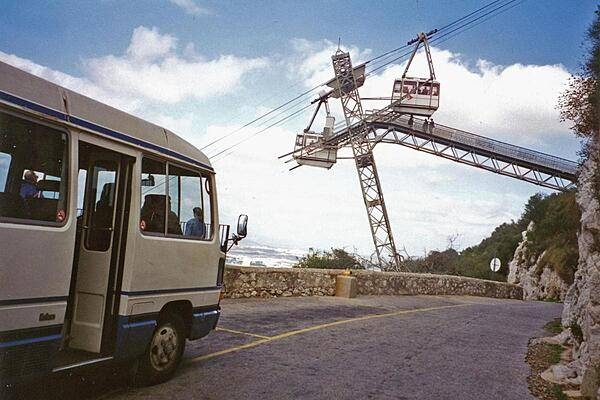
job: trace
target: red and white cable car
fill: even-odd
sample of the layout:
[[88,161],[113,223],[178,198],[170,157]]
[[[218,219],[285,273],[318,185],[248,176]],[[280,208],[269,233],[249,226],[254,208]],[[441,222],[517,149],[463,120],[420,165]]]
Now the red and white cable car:
[[[393,110],[400,113],[429,117],[439,108],[440,84],[436,79],[429,46],[427,39],[427,34],[420,32],[419,36],[408,44],[416,43],[415,48],[411,55],[401,79],[396,79],[394,83],[392,95],[392,104]],[[421,43],[423,43],[428,62],[430,74],[430,78],[422,78],[406,77],[408,70]]]
[[[309,124],[303,133],[297,135],[293,154],[293,157],[299,165],[305,165],[330,169],[337,162],[337,147],[328,145],[325,143],[333,134],[335,121],[334,117],[330,115],[330,112],[326,97],[322,96]],[[326,122],[322,133],[318,133],[309,130],[322,104],[325,104],[326,112]]]

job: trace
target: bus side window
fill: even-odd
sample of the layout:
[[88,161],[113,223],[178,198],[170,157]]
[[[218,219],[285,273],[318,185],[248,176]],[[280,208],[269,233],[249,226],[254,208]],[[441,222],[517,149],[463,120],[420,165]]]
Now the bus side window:
[[166,174],[166,164],[160,161],[144,158],[142,162],[142,174],[141,179],[142,183],[141,190],[141,197],[140,228],[143,233],[156,233],[165,234],[166,222],[166,191],[167,187]]
[[[206,178],[199,173],[192,170],[174,165],[169,162],[168,167],[169,176],[168,180],[169,190],[169,196],[171,200],[171,208],[167,217],[168,223],[168,234],[172,236],[179,236],[183,234],[183,238],[188,239],[195,239],[206,240],[212,238],[212,215],[210,197],[207,193]],[[179,230],[177,224],[170,222],[175,219],[179,225]]]
[[49,225],[63,224],[67,218],[67,204],[68,138],[65,132],[2,112],[0,114],[0,218],[21,219],[24,224]]
[[212,198],[213,194],[211,176],[209,175],[202,175],[202,199],[204,216],[204,220],[206,227],[206,239],[210,240],[213,236],[214,232],[214,225],[212,219]]

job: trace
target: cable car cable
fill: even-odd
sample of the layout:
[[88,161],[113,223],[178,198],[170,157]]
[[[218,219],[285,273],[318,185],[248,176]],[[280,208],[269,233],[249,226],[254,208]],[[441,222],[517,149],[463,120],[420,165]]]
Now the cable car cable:
[[266,131],[271,128],[280,124],[290,119],[313,105],[309,104],[289,115],[279,120],[263,129],[258,131],[234,144],[219,152],[210,156],[211,159],[216,157],[223,153],[256,136]]
[[[496,0],[452,22],[437,30],[436,34],[462,21],[468,20],[462,24],[439,36],[435,36],[429,43],[442,43],[476,26],[521,4],[527,0],[510,0],[469,20],[468,19],[480,12],[498,3],[503,0]],[[200,149],[204,149],[240,131],[254,123],[309,94],[313,92],[325,84],[323,83],[312,88],[302,93],[286,102],[274,109],[258,117],[239,128],[215,140]],[[281,119],[277,122],[209,157],[213,158],[223,153],[259,134],[295,116],[308,107],[306,106]],[[377,71],[392,63],[397,61],[411,54],[412,51],[403,54],[377,67],[365,74],[365,77],[373,75]],[[385,57],[409,46],[405,45],[364,62],[366,64]],[[487,16],[490,17],[474,25],[471,25]],[[502,11],[502,9],[518,1],[518,3]],[[447,37],[456,31],[455,36]],[[445,41],[439,41],[444,38],[448,38]],[[219,159],[225,158],[229,153]],[[275,115],[281,115],[284,111]],[[293,105],[288,110],[294,107]]]
[[[305,103],[303,99],[298,99],[296,103],[285,109],[264,120],[257,126],[258,128],[262,127],[266,125],[271,121],[272,121],[277,118],[279,118],[289,112],[294,114],[296,108],[301,105]],[[217,149],[216,151],[215,149],[215,154],[219,152],[220,152],[221,149]],[[215,155],[206,155],[210,158],[211,158]]]
[[[520,0],[509,0],[509,1],[481,15],[480,15],[449,31],[440,36],[435,36],[430,42],[430,44],[438,43],[441,39],[472,24],[477,21],[491,14],[494,14],[480,23],[482,23],[522,3],[524,0],[519,3],[512,6],[507,9],[502,11],[495,14],[494,13],[509,5]],[[377,67],[365,74],[365,78],[371,75],[375,72],[381,69],[390,64],[400,60],[409,55],[413,51],[407,52]],[[456,34],[463,33],[466,29]],[[480,24],[476,24],[475,26]]]
[[[221,137],[214,140],[201,148],[203,150],[240,131],[278,110],[284,107],[294,101],[308,95],[324,85],[324,83],[312,88],[300,94],[266,113],[257,117],[249,122],[229,133]],[[446,25],[438,30],[439,32],[462,21],[502,0],[496,0]],[[389,51],[371,59],[365,62],[368,63],[373,62],[382,58],[384,58],[396,52],[409,47],[409,45],[403,45],[403,46]],[[388,62],[382,66],[372,71],[373,72],[380,69],[384,66],[389,64]],[[397,61],[397,58],[390,62]]]
[[317,89],[323,85],[318,85],[302,93],[290,100],[262,115],[247,123],[241,127],[206,145],[200,148],[202,150],[224,139],[256,122],[278,110],[284,107],[294,101],[309,94]]
[[[474,15],[499,2],[503,1],[505,0],[495,0],[482,7],[440,28],[430,36],[436,35],[436,34],[440,33],[446,29],[464,20],[469,18]],[[378,59],[387,57],[393,53],[404,49],[411,46],[407,44],[405,45],[389,51],[371,59],[366,62],[368,63],[373,62]]]

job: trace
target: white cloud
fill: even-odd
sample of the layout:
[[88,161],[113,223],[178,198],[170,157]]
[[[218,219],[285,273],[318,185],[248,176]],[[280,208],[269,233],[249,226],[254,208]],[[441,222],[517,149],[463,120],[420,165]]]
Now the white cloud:
[[126,52],[128,57],[132,60],[143,63],[151,62],[155,60],[169,55],[175,50],[177,41],[175,37],[167,34],[161,35],[156,27],[149,29],[143,26],[138,26],[133,32],[130,44]]
[[[192,43],[183,45],[172,35],[162,34],[155,28],[139,27],[134,31],[128,48],[121,54],[83,60],[83,76],[77,77],[49,69],[34,62],[0,52],[0,59],[37,75],[144,117],[178,132],[198,147],[235,130],[245,121],[209,126],[206,133],[198,132],[198,121],[193,109],[183,107],[175,113],[167,106],[188,104],[189,100],[221,102],[216,96],[235,92],[253,72],[276,66],[284,69],[293,82],[300,80],[309,88],[332,78],[331,55],[338,45],[327,41],[312,42],[299,39],[292,41],[294,53],[274,66],[265,58],[242,58],[227,54],[208,61],[197,55]],[[276,157],[293,149],[295,133],[303,129],[310,115],[306,114],[291,125],[272,129],[238,146],[233,154],[216,162],[221,223],[233,223],[238,213],[245,212],[250,216],[250,238],[261,243],[298,248],[356,247],[363,254],[370,254],[373,248],[367,218],[353,161],[341,160],[330,171],[304,167],[288,173],[293,163],[285,164]],[[445,248],[448,235],[460,233],[462,247],[477,243],[500,223],[518,218],[528,197],[538,191],[538,187],[394,145],[378,145],[375,154],[394,235],[399,248],[406,247],[412,255],[421,255],[424,249]],[[500,66],[482,59],[472,66],[451,51],[432,49],[438,79],[442,85],[442,103],[435,115],[436,122],[526,146],[541,140],[551,142],[562,135],[571,137],[565,126],[559,123],[554,105],[557,94],[569,73],[561,66],[510,65]],[[394,80],[402,74],[404,65],[396,65],[369,79],[361,90],[362,97],[388,96]],[[261,128],[253,126],[210,148],[208,154],[213,154]],[[349,46],[355,65],[371,57],[370,51]],[[424,58],[418,56],[410,74],[428,73]],[[340,122],[338,101],[333,99],[331,103]],[[319,115],[313,128],[320,131],[323,120]],[[249,108],[252,99],[240,99],[242,107]],[[256,108],[256,116],[266,110]],[[371,105],[380,108],[383,103]]]
[[210,14],[209,10],[205,8],[200,6],[192,0],[168,0],[173,4],[183,9],[187,14],[195,16],[199,16],[203,15]]
[[149,28],[141,26],[134,30],[129,47],[122,55],[111,55],[83,60],[83,77],[76,77],[56,71],[16,56],[0,52],[0,60],[16,66],[51,81],[131,112],[138,112],[148,105],[157,104],[173,104],[189,100],[204,100],[236,91],[243,83],[242,77],[269,65],[267,58],[244,58],[233,55],[223,55],[211,60],[205,60],[195,55],[193,46],[186,45],[182,54],[177,53],[177,39],[171,35],[160,33],[157,28]]
[[[312,42],[305,39],[292,39],[291,44],[295,54],[288,60],[288,64],[291,78],[295,81],[302,80],[307,87],[313,87],[329,80],[333,77],[331,56],[337,49],[337,44],[327,40]],[[353,65],[354,66],[358,65],[368,59],[371,53],[370,49],[361,50],[354,46],[347,47],[341,45],[341,50],[350,53]]]
[[[260,242],[302,248],[355,247],[367,256],[373,249],[367,218],[353,161],[341,159],[330,171],[304,167],[292,172],[286,170],[295,164],[285,164],[275,157],[293,149],[295,132],[279,128],[240,145],[233,154],[216,162],[223,215],[230,223],[240,211],[250,214],[250,227],[253,237]],[[532,185],[395,145],[378,145],[375,152],[380,177],[394,236],[399,248],[406,247],[411,255],[422,255],[425,250],[446,248],[448,236],[459,233],[462,248],[478,243],[502,222],[518,219],[529,196],[544,189]],[[481,59],[472,67],[455,53],[433,48],[433,56],[437,77],[442,85],[442,103],[435,116],[437,122],[525,146],[540,141],[551,142],[557,138],[569,138],[568,129],[560,123],[554,105],[561,86],[570,74],[560,65],[541,66],[516,64],[502,67]],[[296,38],[292,43],[295,52],[285,65],[292,80],[300,80],[309,88],[332,78],[331,55],[338,46],[328,41],[312,42]],[[396,65],[369,79],[361,90],[362,97],[389,96],[395,78],[401,76],[405,65]],[[411,75],[429,74],[424,58],[420,54],[411,68]],[[353,47],[350,51],[355,65],[370,57],[370,52]],[[208,130],[214,139],[232,131],[237,127],[213,127]],[[324,120],[318,116],[313,129],[319,131]],[[233,135],[228,143],[239,140],[243,135]],[[304,120],[294,125],[299,131],[304,125]],[[372,104],[372,108],[381,108],[385,103]],[[338,101],[333,99],[330,105],[336,109]],[[338,107],[336,120],[341,121]]]
[[[473,68],[458,54],[432,47],[432,55],[437,79],[441,82],[440,107],[434,116],[437,122],[501,140],[515,141],[524,145],[539,144],[540,140],[567,132],[568,125],[560,122],[556,106],[558,96],[571,74],[561,65],[527,65],[517,64],[502,66],[487,60],[478,60]],[[290,67],[290,72],[301,79],[306,87],[313,87],[332,78],[331,55],[337,46],[327,41],[312,42],[294,38],[292,45],[296,52],[293,58],[298,64]],[[398,65],[391,65],[376,75],[368,77],[360,92],[363,97],[390,96],[394,80],[402,75],[406,66],[405,62]],[[409,70],[408,76],[430,76],[424,53],[418,53]],[[350,48],[353,64],[357,65],[370,57],[370,51]],[[364,101],[364,109],[384,107],[387,103],[383,101],[373,102]],[[367,72],[379,65],[375,64],[367,66]]]

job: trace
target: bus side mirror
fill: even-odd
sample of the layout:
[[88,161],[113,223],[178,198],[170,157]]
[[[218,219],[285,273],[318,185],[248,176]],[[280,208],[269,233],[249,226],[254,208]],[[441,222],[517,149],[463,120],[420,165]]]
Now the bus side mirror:
[[247,235],[247,228],[248,216],[244,214],[243,214],[239,216],[238,220],[237,233],[237,237],[240,239],[245,238]]
[[247,236],[247,228],[248,216],[244,214],[241,214],[238,219],[237,232],[230,236],[230,225],[220,225],[221,246],[221,250],[226,254],[233,246],[238,244],[241,240]]

